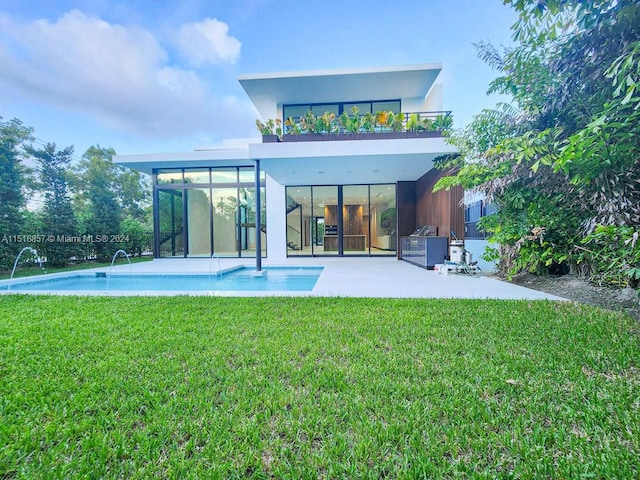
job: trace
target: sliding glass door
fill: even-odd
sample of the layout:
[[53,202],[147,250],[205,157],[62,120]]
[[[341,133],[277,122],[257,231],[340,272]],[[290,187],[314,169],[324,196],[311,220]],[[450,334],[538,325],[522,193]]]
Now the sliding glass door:
[[395,255],[396,243],[395,184],[379,185],[309,186],[295,186],[286,188],[287,205],[287,248],[288,256],[310,255],[335,256],[368,255]]
[[319,186],[317,187],[312,187],[312,221],[308,222],[307,229],[311,238],[316,234],[318,225],[322,225],[324,230],[322,237],[313,248],[313,254],[320,254],[336,256],[340,254],[340,242],[339,231],[340,217],[338,193],[339,186]]

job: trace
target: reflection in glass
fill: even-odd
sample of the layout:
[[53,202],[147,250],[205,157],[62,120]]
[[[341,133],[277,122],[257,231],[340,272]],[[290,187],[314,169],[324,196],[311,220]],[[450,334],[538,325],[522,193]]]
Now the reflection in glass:
[[209,169],[207,168],[200,168],[198,169],[185,169],[184,174],[184,183],[206,184],[210,184]]
[[311,215],[311,187],[287,187],[286,190],[286,214],[287,226],[286,233],[287,251],[289,256],[302,255],[308,255],[312,253],[312,248],[307,229]]
[[211,256],[211,250],[210,207],[211,209],[210,189],[185,189],[187,208],[187,226],[188,252],[187,256],[191,257],[196,256]]
[[[338,209],[338,186],[321,186],[312,188],[312,215],[314,223],[324,224],[324,235],[322,241],[322,245],[314,246],[314,254],[322,253],[329,255],[339,255],[339,245],[338,226],[340,213]],[[310,226],[305,230],[310,232]]]
[[320,105],[315,105],[311,107],[312,113],[316,116],[321,116],[327,112],[332,113],[337,116],[339,116],[339,104],[322,104]]
[[368,253],[369,245],[369,186],[343,186],[343,193],[342,220],[343,246],[343,250],[345,254],[358,253]]
[[158,236],[159,244],[159,257],[176,256],[184,256],[183,219],[183,194],[182,190],[158,190],[158,206],[159,228]]
[[237,188],[214,188],[212,191],[213,215],[213,250],[215,254],[222,256],[238,256],[238,242],[237,233],[238,231]]
[[157,173],[157,184],[179,184],[183,183],[182,176],[182,171],[174,169],[175,170],[159,170]]
[[226,183],[233,184],[237,183],[238,179],[238,175],[237,168],[211,168],[211,179],[212,183],[216,184]]
[[372,254],[388,254],[396,251],[396,241],[397,237],[396,230],[397,221],[396,216],[395,185],[391,184],[385,185],[373,185],[370,187],[371,209],[371,236]]
[[[241,256],[246,256],[255,257],[256,245],[256,234],[255,187],[247,187],[245,188],[239,188],[239,205],[240,227],[240,252]],[[261,188],[261,245],[263,257],[266,253],[266,212],[265,189]]]
[[376,113],[382,111],[386,112],[391,111],[395,113],[400,113],[400,100],[393,100],[395,101],[377,102],[372,102],[372,113]]
[[[255,169],[251,167],[239,167],[239,183],[250,183],[255,184]],[[266,177],[264,170],[261,170],[260,175],[261,182],[264,182]]]

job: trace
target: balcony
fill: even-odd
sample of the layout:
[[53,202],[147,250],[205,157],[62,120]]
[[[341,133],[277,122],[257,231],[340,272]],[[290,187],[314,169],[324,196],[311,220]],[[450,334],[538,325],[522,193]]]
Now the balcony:
[[430,112],[405,112],[401,113],[385,112],[379,112],[375,115],[370,113],[359,115],[355,111],[351,116],[344,113],[340,116],[327,112],[319,117],[310,112],[302,117],[289,117],[284,123],[279,119],[275,120],[271,119],[264,123],[257,119],[256,123],[261,134],[263,143],[355,140],[370,140],[442,137],[451,128],[453,119],[450,111],[434,111]]

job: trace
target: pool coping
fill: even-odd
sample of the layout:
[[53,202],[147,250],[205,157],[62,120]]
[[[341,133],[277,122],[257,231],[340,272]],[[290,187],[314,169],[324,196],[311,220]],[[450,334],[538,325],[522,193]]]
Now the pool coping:
[[[246,297],[269,296],[305,296],[379,298],[456,298],[546,300],[568,300],[561,297],[530,289],[483,275],[473,276],[458,274],[443,275],[390,257],[340,257],[289,258],[282,262],[262,261],[265,267],[306,267],[320,266],[325,267],[312,291],[307,291],[165,291],[154,291],[144,290],[134,291],[47,291],[37,292],[19,289],[0,292],[0,294],[121,296],[233,296]],[[216,270],[211,270],[212,262],[209,258],[156,259],[152,261],[114,266],[55,273],[42,275],[41,279],[62,277],[81,273],[88,274],[95,272],[129,273],[186,274],[220,273],[235,267],[255,267],[255,259],[224,258],[216,259]],[[0,285],[20,283],[31,277],[22,277],[17,279],[0,281]]]

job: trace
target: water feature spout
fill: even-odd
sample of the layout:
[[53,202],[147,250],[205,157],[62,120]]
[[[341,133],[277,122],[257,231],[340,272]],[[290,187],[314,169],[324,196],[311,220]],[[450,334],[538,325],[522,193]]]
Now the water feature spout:
[[[24,252],[27,251],[31,252],[36,258],[36,260],[44,271],[44,267],[42,267],[42,262],[39,256],[38,255],[37,250],[31,247],[28,246],[21,249],[16,258],[13,266],[10,278],[10,280],[12,280],[19,260]],[[11,284],[8,285],[8,290],[12,289],[11,288]]]
[[132,271],[132,265],[130,259],[130,257],[125,250],[119,249],[114,253],[107,278],[107,285],[106,287],[108,291],[109,287],[109,283],[111,276],[112,268],[113,270],[114,263],[119,254],[122,253],[126,257],[129,264],[130,271]]
[[216,258],[217,260],[217,267],[216,277],[220,276],[221,274],[220,259],[218,255],[214,253],[211,256],[210,260],[209,269],[209,280],[211,279],[213,259]]

